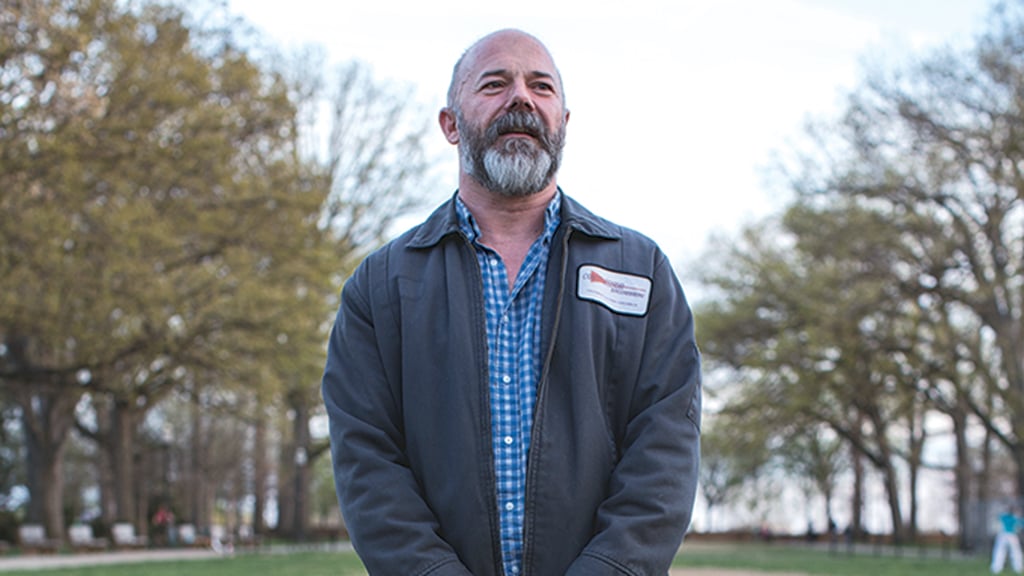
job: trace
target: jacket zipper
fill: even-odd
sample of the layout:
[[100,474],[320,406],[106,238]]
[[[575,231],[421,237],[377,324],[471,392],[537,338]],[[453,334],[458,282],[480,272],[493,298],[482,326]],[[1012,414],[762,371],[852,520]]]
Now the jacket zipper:
[[[486,439],[491,437],[491,419],[489,401],[489,382],[487,354],[488,346],[485,324],[486,313],[483,309],[484,303],[482,272],[477,259],[475,249],[467,236],[460,231],[459,235],[469,256],[468,261],[472,263],[471,267],[475,273],[475,281],[472,285],[476,315],[477,350],[483,353],[483,374],[478,374],[478,378],[482,378],[485,405],[481,406],[482,428]],[[499,526],[500,520],[497,516],[497,499],[496,474],[493,449],[489,440],[486,444],[486,459],[488,485],[486,488],[491,496],[491,502],[488,513],[492,546],[492,555],[496,560],[496,567],[499,574],[503,573],[503,565]]]
[[569,241],[573,231],[572,226],[567,226],[562,242],[562,249],[559,278],[559,285],[549,343],[542,366],[534,412],[530,444],[531,448],[527,457],[527,476],[524,521],[522,574],[530,574],[533,570],[530,566],[532,558],[532,515],[533,510],[531,494],[536,483],[535,479],[537,472],[533,463],[539,442],[536,441],[542,433],[542,414],[544,407],[549,374],[564,304],[567,281],[566,276],[569,252]]

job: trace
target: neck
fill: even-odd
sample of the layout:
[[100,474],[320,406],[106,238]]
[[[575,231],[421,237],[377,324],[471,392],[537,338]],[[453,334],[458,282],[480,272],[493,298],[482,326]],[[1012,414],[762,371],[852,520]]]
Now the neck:
[[492,244],[517,243],[526,241],[528,245],[539,236],[543,229],[545,221],[545,211],[558,189],[554,181],[538,193],[523,197],[509,197],[494,193],[483,188],[471,178],[465,177],[460,183],[459,196],[473,215],[481,232],[481,241]]
[[510,291],[514,285],[519,270],[531,245],[542,234],[545,224],[545,210],[557,191],[557,186],[553,180],[544,190],[527,197],[512,198],[496,194],[479,186],[472,178],[465,177],[460,180],[459,196],[473,215],[481,233],[479,241],[497,252],[506,266]]

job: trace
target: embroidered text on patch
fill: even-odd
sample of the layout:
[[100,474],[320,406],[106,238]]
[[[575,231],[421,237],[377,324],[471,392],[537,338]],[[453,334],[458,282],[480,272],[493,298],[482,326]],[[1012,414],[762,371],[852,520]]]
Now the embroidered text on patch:
[[583,265],[578,270],[577,296],[582,299],[594,301],[599,303],[618,313],[630,315],[642,316],[647,313],[652,282],[649,278],[612,271],[593,265]]

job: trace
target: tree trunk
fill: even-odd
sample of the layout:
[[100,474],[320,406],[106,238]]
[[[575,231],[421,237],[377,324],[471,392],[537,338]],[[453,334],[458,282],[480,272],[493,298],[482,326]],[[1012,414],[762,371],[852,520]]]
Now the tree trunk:
[[63,459],[70,431],[74,423],[74,410],[81,395],[78,387],[49,383],[34,383],[16,397],[22,412],[22,421],[25,438],[28,486],[30,498],[27,513],[27,521],[43,524],[50,538],[62,538],[65,532],[63,513]]
[[[1021,309],[1005,301],[999,306],[1000,312],[997,319],[992,325],[997,333],[997,343],[1000,349],[1002,362],[1011,393],[1010,398],[1012,408],[1011,415],[1012,430],[1017,431],[1024,430],[1024,394],[1024,332],[1024,324],[1020,319]],[[1024,498],[1024,444],[1019,434],[1014,434],[1016,441],[1009,447],[1013,455],[1017,473],[1017,491],[1015,495],[1018,503]]]
[[254,428],[253,455],[253,492],[254,498],[252,526],[254,534],[261,535],[265,532],[264,520],[263,520],[265,505],[267,463],[266,454],[266,422],[262,405],[258,405],[256,414]]
[[906,534],[908,542],[913,543],[917,542],[918,538],[918,522],[919,506],[918,497],[920,470],[920,464],[915,462],[909,468],[909,514]]
[[823,490],[824,504],[824,508],[826,520],[826,531],[832,536],[837,529],[832,512],[832,504],[833,494],[831,486]]
[[[982,447],[982,464],[977,481],[978,502],[980,502],[979,519],[978,525],[980,529],[975,543],[981,546],[989,545],[989,536],[987,526],[991,504],[992,492],[991,480],[992,468],[992,448],[995,441],[992,429],[987,427]],[[994,401],[990,396],[989,403]]]
[[[1015,501],[1019,503],[1024,499],[1024,442],[1018,442],[1013,445],[1012,451],[1014,459],[1014,463],[1017,471],[1017,485],[1015,497]],[[1014,426],[1014,430],[1024,430],[1024,421],[1020,421]]]
[[891,465],[887,465],[882,469],[890,513],[890,517],[893,528],[893,543],[900,546],[904,541],[904,528],[900,503],[899,498],[899,486],[898,473]]
[[297,540],[305,539],[308,535],[309,469],[312,460],[310,451],[311,441],[309,430],[309,410],[305,391],[293,391],[286,395],[291,422],[290,441],[283,442],[279,460],[278,489],[278,504],[279,516],[278,531],[284,535]]
[[[953,424],[956,450],[955,484],[957,504],[957,522],[959,537],[958,548],[965,551],[971,549],[972,533],[972,527],[969,521],[970,516],[969,509],[972,483],[970,457],[967,436],[966,413],[962,406],[950,415]],[[962,398],[959,403],[963,404]]]
[[864,480],[864,469],[861,455],[856,450],[851,447],[853,454],[854,488],[853,489],[851,506],[852,516],[851,522],[848,528],[852,537],[856,540],[860,540],[863,533]]
[[294,456],[296,447],[293,441],[283,441],[278,457],[277,492],[277,500],[278,516],[276,529],[279,534],[286,537],[292,537],[291,531],[294,525],[294,489],[295,475]]
[[295,441],[294,462],[294,480],[293,484],[294,496],[294,503],[292,531],[294,538],[301,541],[306,539],[308,530],[308,507],[310,448],[310,440],[308,407],[302,398],[297,398],[300,394],[295,394],[292,408],[295,412],[295,418],[293,422],[293,436]]
[[134,499],[133,513],[128,521],[134,525],[138,533],[144,536],[148,536],[149,532],[148,504],[155,484],[151,480],[151,475],[148,479],[146,471],[151,471],[154,461],[152,452],[140,453],[135,454],[133,450],[132,467],[132,486],[131,493]]
[[110,418],[112,434],[109,447],[115,491],[117,521],[138,524],[138,516],[141,511],[137,503],[137,485],[135,481],[135,439],[136,433],[135,416],[126,400],[116,398],[111,404]]
[[[63,459],[66,443],[62,442],[59,447],[52,446],[43,452],[37,462],[39,466],[36,477],[41,481],[38,487],[38,498],[41,503],[42,523],[46,527],[47,535],[52,538],[62,538],[65,530],[62,506],[64,490],[63,475]],[[37,493],[31,496],[36,499]]]
[[191,502],[190,508],[193,522],[197,527],[209,529],[211,522],[210,492],[206,472],[206,429],[201,404],[200,391],[197,389],[193,396],[192,412],[191,451],[189,482],[190,486],[189,495]]
[[918,435],[915,424],[911,424],[910,431],[911,437],[910,458],[908,463],[909,473],[909,516],[907,524],[907,540],[912,543],[917,542],[918,536],[918,518],[919,508],[918,493],[922,454],[922,450],[925,439],[923,431]]
[[94,396],[93,400],[96,406],[95,412],[97,421],[96,425],[95,438],[97,446],[97,473],[99,485],[100,507],[100,518],[104,526],[111,527],[117,520],[117,488],[115,479],[113,451],[109,448],[113,442],[112,409],[105,400]]
[[876,467],[882,474],[890,515],[893,543],[899,545],[904,543],[904,534],[905,530],[899,497],[900,491],[899,474],[895,467],[893,453],[887,437],[887,430],[885,424],[877,412],[873,412],[870,417],[878,449],[877,457],[874,461]]

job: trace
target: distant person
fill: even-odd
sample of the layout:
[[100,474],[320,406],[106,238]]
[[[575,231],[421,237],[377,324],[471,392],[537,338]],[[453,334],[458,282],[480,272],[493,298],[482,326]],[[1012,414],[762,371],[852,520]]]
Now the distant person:
[[153,518],[153,523],[158,529],[163,531],[166,544],[170,546],[176,545],[176,536],[175,517],[173,513],[167,505],[161,503]]
[[1016,507],[1011,507],[999,516],[999,530],[996,535],[994,544],[990,569],[993,574],[1002,573],[1007,554],[1009,554],[1011,565],[1015,573],[1020,574],[1024,571],[1024,560],[1018,533],[1024,520],[1020,517]]
[[[665,576],[690,522],[698,474],[701,372],[693,317],[668,259],[650,239],[594,215],[557,187],[556,179],[568,117],[560,73],[542,42],[518,30],[501,30],[473,44],[455,66],[440,126],[448,142],[459,147],[459,190],[424,222],[365,259],[346,284],[331,339],[321,388],[328,415],[336,485],[347,528],[369,574],[385,576],[577,576],[624,575]],[[628,123],[628,105],[604,119]],[[620,190],[623,203],[630,201],[631,190]]]

